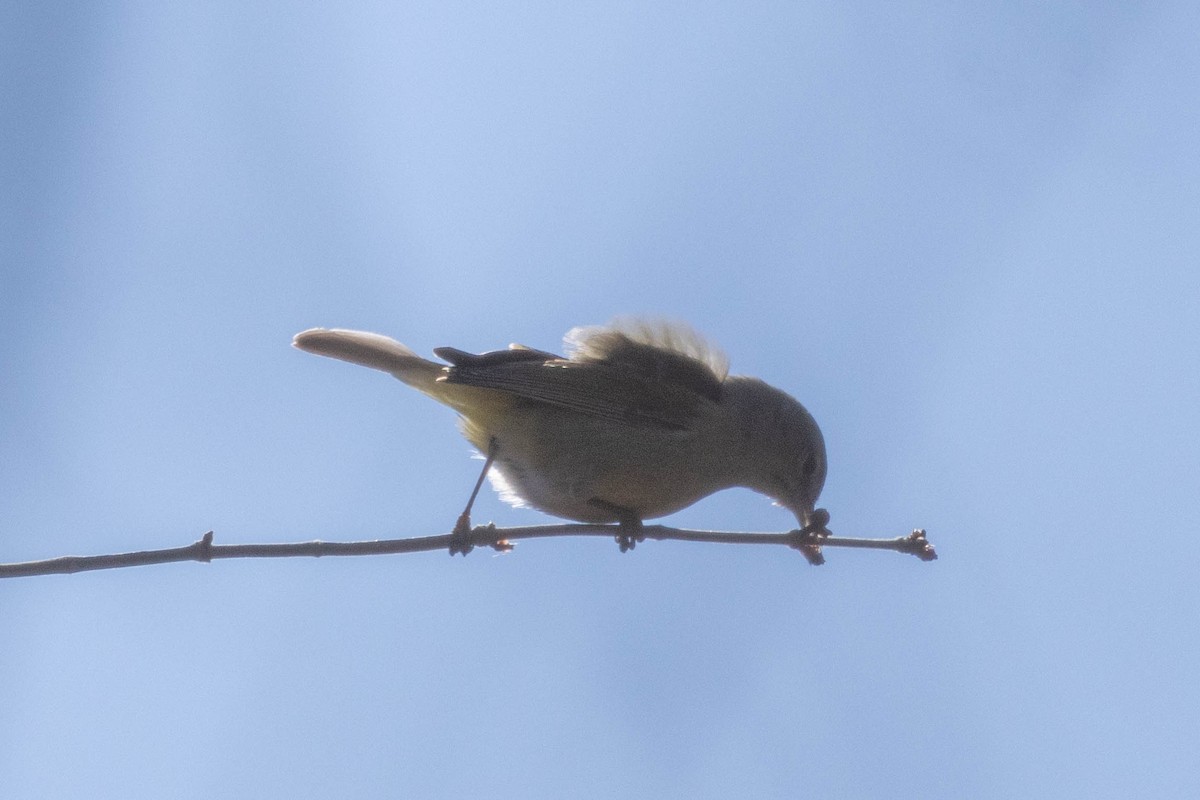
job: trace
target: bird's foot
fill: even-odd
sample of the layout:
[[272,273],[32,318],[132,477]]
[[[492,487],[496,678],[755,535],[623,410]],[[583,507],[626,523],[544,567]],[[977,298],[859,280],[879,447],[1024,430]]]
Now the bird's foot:
[[613,515],[618,523],[618,534],[614,537],[623,554],[635,548],[636,544],[645,540],[644,527],[640,516],[633,511],[597,498],[591,498],[588,503]]
[[464,511],[458,518],[450,537],[449,554],[453,556],[460,553],[465,557],[474,547],[469,512]]
[[643,521],[633,515],[621,519],[618,524],[618,534],[614,537],[620,548],[620,552],[624,553],[634,549],[636,544],[645,540]]

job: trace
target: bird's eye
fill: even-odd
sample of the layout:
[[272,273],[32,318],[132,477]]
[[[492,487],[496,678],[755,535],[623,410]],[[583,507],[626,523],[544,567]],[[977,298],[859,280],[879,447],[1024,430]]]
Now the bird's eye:
[[817,461],[814,454],[809,454],[806,458],[802,466],[802,474],[806,479],[810,477],[814,474],[817,467]]

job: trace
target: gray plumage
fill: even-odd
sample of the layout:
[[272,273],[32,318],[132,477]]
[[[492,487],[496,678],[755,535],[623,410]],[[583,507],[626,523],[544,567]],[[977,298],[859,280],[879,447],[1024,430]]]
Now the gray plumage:
[[720,489],[743,485],[772,497],[806,524],[825,480],[826,458],[821,432],[808,411],[787,394],[751,377],[729,376],[726,358],[683,325],[629,321],[610,326],[573,329],[567,336],[568,358],[518,345],[478,355],[451,348],[434,350],[448,365],[427,361],[393,339],[364,332],[316,329],[299,334],[294,341],[298,348],[388,372],[460,412],[464,435],[483,451],[495,440],[496,458],[491,479],[507,500],[571,519],[590,522],[643,520],[670,514]]

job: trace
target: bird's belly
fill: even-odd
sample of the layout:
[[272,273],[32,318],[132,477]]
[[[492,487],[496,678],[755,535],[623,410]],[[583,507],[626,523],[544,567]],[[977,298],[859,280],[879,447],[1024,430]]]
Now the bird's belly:
[[707,476],[694,455],[694,440],[672,431],[633,432],[623,427],[614,431],[610,427],[581,425],[565,432],[545,427],[531,435],[529,430],[498,431],[496,460],[491,480],[505,501],[532,506],[553,515],[585,522],[615,522],[624,510],[646,520],[675,512],[722,487]]

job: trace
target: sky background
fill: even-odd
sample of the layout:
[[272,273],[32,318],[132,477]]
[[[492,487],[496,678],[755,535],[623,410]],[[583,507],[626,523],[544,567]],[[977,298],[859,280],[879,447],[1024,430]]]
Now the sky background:
[[[898,536],[924,526],[942,557],[932,565],[892,553],[831,550],[820,569],[785,549],[647,542],[628,555],[595,537],[521,542],[515,552],[193,563],[0,581],[0,776],[10,798],[415,797],[1194,797],[1200,794],[1200,590],[1196,502],[1200,495],[1200,14],[1193,3],[920,4],[814,3],[13,3],[0,10],[0,562],[186,545],[213,528],[218,543],[388,538],[448,531],[479,470],[449,411],[381,374],[293,351],[291,335],[314,325],[378,330],[425,352],[441,345],[484,351],[516,341],[556,350],[566,329],[634,313],[689,321],[729,355],[734,373],[757,375],[797,396],[822,424],[831,463],[823,502],[839,536]],[[736,530],[786,530],[794,521],[760,496],[735,489],[667,519],[673,525]],[[534,525],[550,518],[503,505],[489,490],[477,503],[475,521]]]

